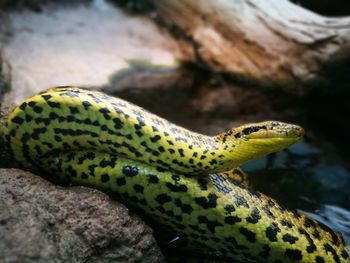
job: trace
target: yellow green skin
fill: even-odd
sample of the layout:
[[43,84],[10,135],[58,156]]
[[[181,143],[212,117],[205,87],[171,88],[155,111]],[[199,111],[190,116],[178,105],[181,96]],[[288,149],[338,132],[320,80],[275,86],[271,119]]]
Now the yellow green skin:
[[222,175],[216,174],[201,177],[180,175],[144,164],[139,162],[103,153],[84,151],[76,153],[63,153],[53,157],[45,159],[45,165],[47,172],[71,183],[93,187],[108,192],[116,193],[128,203],[143,209],[149,216],[167,226],[181,236],[200,246],[203,253],[234,260],[234,262],[348,262],[348,255],[344,247],[344,242],[341,237],[330,229],[305,215],[293,210],[289,210],[281,205],[276,201],[260,193],[247,189]]
[[27,99],[17,107],[9,117],[4,132],[8,148],[20,165],[31,170],[42,171],[50,175],[52,180],[59,180],[93,187],[110,192],[115,192],[128,202],[143,209],[148,215],[168,226],[174,231],[200,245],[206,252],[243,262],[348,262],[348,256],[341,236],[319,223],[295,211],[287,209],[268,197],[243,187],[235,181],[229,178],[238,172],[224,172],[254,158],[285,147],[299,140],[303,134],[303,130],[297,126],[276,122],[266,122],[241,126],[216,136],[211,137],[191,132],[168,122],[134,105],[98,92],[88,91],[76,88],[67,88],[52,89]]
[[298,126],[277,122],[265,122],[240,126],[216,136],[207,136],[189,131],[123,100],[111,97],[99,92],[69,87],[51,89],[27,99],[18,106],[9,117],[5,132],[16,160],[28,164],[40,167],[40,160],[49,153],[62,151],[63,149],[72,150],[88,149],[115,154],[173,171],[191,174],[204,174],[227,171],[257,157],[282,149],[300,140],[304,131]]

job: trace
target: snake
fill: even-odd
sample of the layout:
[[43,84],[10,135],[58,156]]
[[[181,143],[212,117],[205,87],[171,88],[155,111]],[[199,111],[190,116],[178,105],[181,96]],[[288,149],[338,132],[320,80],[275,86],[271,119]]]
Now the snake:
[[300,126],[277,121],[268,121],[246,124],[232,128],[214,136],[209,136],[187,130],[127,101],[96,91],[70,86],[48,89],[22,101],[9,115],[2,131],[7,150],[19,166],[44,175],[52,181],[87,186],[118,195],[126,203],[143,210],[145,214],[187,240],[202,252],[233,262],[349,262],[349,253],[341,235],[323,224],[294,209],[287,208],[276,200],[246,186],[243,179],[245,174],[237,167],[259,157],[282,149],[300,141],[304,134],[304,130]]

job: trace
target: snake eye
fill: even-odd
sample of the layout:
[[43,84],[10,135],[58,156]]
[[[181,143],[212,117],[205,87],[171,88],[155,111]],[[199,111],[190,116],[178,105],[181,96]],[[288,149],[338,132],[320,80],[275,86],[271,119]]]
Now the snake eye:
[[271,124],[272,129],[273,128],[280,125],[280,123],[275,121],[272,121]]
[[262,129],[266,129],[266,126],[251,126],[253,127],[249,127],[242,130],[242,132],[244,135],[248,135],[252,133],[256,132]]
[[241,137],[241,133],[239,132],[237,133],[233,136],[237,139]]

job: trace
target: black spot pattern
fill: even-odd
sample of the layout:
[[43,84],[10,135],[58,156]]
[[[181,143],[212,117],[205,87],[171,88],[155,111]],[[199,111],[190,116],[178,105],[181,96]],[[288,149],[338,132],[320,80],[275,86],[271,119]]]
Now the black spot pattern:
[[154,143],[161,139],[162,138],[158,135],[154,135],[156,136],[150,138],[151,142]]
[[349,254],[348,253],[344,248],[341,253],[342,258],[347,259],[349,258]]
[[242,235],[244,235],[249,242],[254,243],[256,240],[256,234],[248,229],[243,227],[241,227],[240,230],[239,230]]
[[209,220],[204,216],[199,216],[198,219],[198,223],[202,223],[206,224],[207,229],[212,233],[214,234],[215,232],[215,228],[219,226],[222,226],[222,224],[215,220]]
[[336,263],[340,263],[340,259],[335,250],[330,244],[326,244],[325,243],[324,248],[326,252],[330,252],[333,256],[333,258]]
[[102,174],[101,177],[101,181],[104,183],[108,182],[110,179],[109,175],[107,174]]
[[133,187],[136,193],[140,193],[143,194],[144,192],[144,187],[143,186],[139,184],[135,184]]
[[214,208],[215,208],[217,203],[216,202],[218,197],[215,194],[211,193],[210,193],[207,198],[205,197],[199,197],[195,198],[195,202],[203,208],[205,209]]
[[126,176],[130,176],[131,177],[136,176],[138,173],[138,169],[137,167],[129,166],[124,166],[123,168],[123,172]]
[[226,217],[225,218],[225,223],[230,224],[228,225],[233,225],[237,223],[242,221],[243,220],[239,217],[237,216],[228,216]]
[[289,221],[288,221],[284,219],[282,220],[281,221],[281,225],[284,226],[285,226],[291,229],[294,225]]
[[302,229],[300,229],[298,230],[301,235],[304,235],[307,240],[309,244],[306,248],[306,250],[308,253],[312,253],[316,251],[317,248],[316,247],[312,239],[308,233],[304,230]]
[[175,192],[187,192],[188,189],[186,185],[181,184],[179,185],[175,185],[170,183],[166,183],[167,188],[168,187],[170,191]]
[[252,212],[251,215],[246,218],[246,221],[249,223],[254,224],[258,223],[261,218],[260,212],[259,212],[258,208],[254,207]]
[[152,184],[158,184],[159,180],[159,179],[156,175],[152,174],[148,174],[148,182]]
[[[47,149],[54,155],[66,154],[68,160],[78,166],[79,170],[71,166],[65,167],[60,163],[52,162],[57,174],[65,176],[74,183],[84,180],[84,184],[104,183],[103,188],[115,191],[128,201],[151,213],[155,213],[173,230],[184,236],[190,236],[198,241],[202,248],[207,248],[210,253],[232,257],[236,255],[244,256],[249,262],[253,260],[262,262],[269,261],[269,257],[275,254],[275,247],[280,246],[286,259],[295,261],[303,259],[303,255],[311,254],[317,263],[330,261],[329,256],[336,262],[348,258],[347,251],[337,247],[343,244],[341,237],[325,226],[303,216],[295,210],[290,210],[256,192],[244,189],[239,183],[231,182],[219,174],[204,176],[201,171],[222,165],[225,156],[217,154],[218,145],[211,141],[202,141],[187,131],[177,127],[121,100],[114,100],[109,96],[90,91],[70,88],[60,90],[60,100],[56,100],[58,95],[52,96],[45,92],[39,95],[39,99],[30,99],[18,106],[20,114],[12,118],[12,127],[6,137],[17,139],[21,148],[20,153],[34,167],[40,168],[43,162],[41,158],[47,154]],[[142,159],[142,165],[116,165],[116,158],[104,158],[96,162],[97,153],[91,152],[81,155],[75,149],[100,150],[111,156],[115,154],[118,159]],[[255,125],[238,132],[230,130],[224,135],[223,140],[240,138],[267,127]],[[258,235],[255,229],[260,229],[270,242],[281,242],[272,246],[268,244],[256,244]],[[176,169],[188,168],[198,172],[198,177],[191,174],[185,176]],[[191,184],[198,190],[192,198],[181,198],[193,193],[186,180],[193,180]],[[199,226],[191,225],[186,221],[197,215]],[[64,97],[69,97],[70,101],[77,102],[83,98],[76,106],[64,104]],[[219,208],[223,209],[218,220],[210,215]],[[45,142],[42,135],[48,133],[48,125],[53,136]],[[154,189],[153,196],[144,198],[147,188]],[[158,169],[152,173],[145,168],[147,163]],[[231,196],[230,202],[222,203],[222,196]],[[207,240],[218,244],[218,248],[213,249]],[[270,224],[266,229],[261,230],[262,222]],[[117,176],[109,172],[114,169],[119,169]],[[96,112],[97,116],[86,114],[86,111]],[[165,158],[171,159],[171,155],[177,162],[170,162]],[[219,234],[224,226],[225,236]],[[24,124],[31,129],[21,129]],[[330,239],[323,243],[325,235]],[[294,244],[302,244],[296,250]],[[255,251],[251,251],[251,246],[256,246]],[[234,145],[226,149],[231,152]],[[314,242],[316,238],[322,242]],[[150,197],[153,201],[148,203]],[[241,215],[242,210],[246,216]],[[132,121],[130,126],[128,120]]]
[[229,213],[231,213],[235,211],[235,207],[234,206],[229,204],[230,205],[227,205],[223,208]]
[[282,240],[291,244],[295,244],[295,243],[298,239],[298,237],[295,237],[291,235],[288,233],[284,235],[283,234]]
[[267,238],[272,242],[276,242],[277,240],[277,233],[281,231],[280,230],[277,224],[276,223],[272,223],[269,227],[266,228],[265,233]]
[[18,124],[22,124],[24,121],[24,119],[18,116],[17,116],[13,118],[12,121],[13,122]]
[[119,178],[116,179],[116,183],[118,186],[122,186],[126,185],[126,179],[123,177]]
[[316,263],[325,263],[325,261],[321,256],[317,256],[316,259]]
[[236,193],[235,198],[236,199],[235,204],[238,206],[242,206],[248,208],[249,208],[249,205],[247,201],[244,197],[237,194]]
[[175,203],[176,206],[180,207],[183,213],[191,215],[190,214],[192,213],[193,209],[191,205],[182,203],[183,202],[179,199],[175,199],[174,203]]
[[265,244],[264,246],[263,244],[262,250],[263,251],[259,253],[259,256],[265,259],[267,259],[270,255],[270,248],[269,246]]
[[166,203],[171,201],[172,199],[169,195],[165,194],[159,194],[155,199],[158,203],[162,205]]
[[291,259],[294,260],[302,260],[302,252],[300,250],[294,249],[287,249],[285,253],[285,255],[286,257]]

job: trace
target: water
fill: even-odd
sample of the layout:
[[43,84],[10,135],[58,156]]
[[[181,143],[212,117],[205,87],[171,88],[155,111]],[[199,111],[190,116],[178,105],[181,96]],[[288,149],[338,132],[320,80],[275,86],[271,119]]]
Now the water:
[[256,188],[265,193],[275,198],[287,206],[296,208],[306,213],[310,216],[322,222],[331,228],[341,233],[348,244],[350,244],[350,194],[348,190],[350,185],[350,172],[343,166],[337,162],[324,160],[322,158],[322,150],[315,147],[316,143],[312,144],[304,141],[297,145],[273,155],[268,156],[244,165],[243,168],[249,173],[251,181]]

